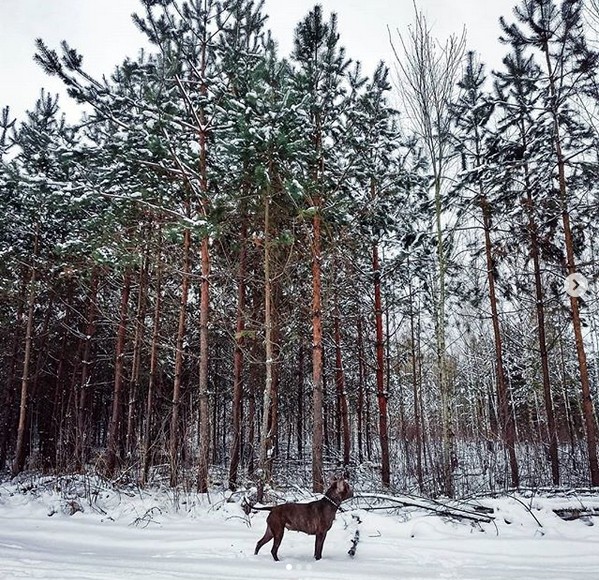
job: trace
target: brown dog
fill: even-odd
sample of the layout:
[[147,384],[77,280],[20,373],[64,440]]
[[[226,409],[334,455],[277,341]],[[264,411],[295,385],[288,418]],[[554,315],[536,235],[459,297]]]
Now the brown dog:
[[321,559],[324,541],[328,531],[331,527],[340,504],[354,495],[349,484],[345,479],[336,479],[325,493],[324,497],[318,500],[307,503],[287,503],[272,507],[255,508],[253,509],[269,510],[270,513],[267,518],[267,528],[265,534],[256,544],[255,553],[256,555],[264,544],[274,539],[271,553],[275,561],[279,560],[277,552],[284,534],[285,528],[316,536],[314,556],[316,560]]

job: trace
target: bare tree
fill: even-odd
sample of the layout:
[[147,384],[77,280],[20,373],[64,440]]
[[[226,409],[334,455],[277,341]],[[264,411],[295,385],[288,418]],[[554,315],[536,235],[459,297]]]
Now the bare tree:
[[465,51],[466,39],[465,29],[458,35],[452,35],[443,43],[439,43],[433,36],[425,15],[415,7],[415,21],[406,34],[396,33],[400,44],[391,41],[396,60],[399,92],[414,130],[422,142],[429,161],[432,175],[431,187],[434,200],[437,268],[436,285],[434,300],[437,367],[437,379],[441,397],[443,452],[443,468],[444,492],[453,495],[452,471],[455,460],[451,387],[448,379],[446,355],[446,277],[448,262],[443,211],[443,196],[452,159],[452,146],[449,137],[451,129],[451,118],[450,105],[454,93]]

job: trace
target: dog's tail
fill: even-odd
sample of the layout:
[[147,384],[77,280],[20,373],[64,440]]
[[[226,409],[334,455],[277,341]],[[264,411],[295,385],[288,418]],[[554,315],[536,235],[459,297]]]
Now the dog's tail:
[[254,510],[265,511],[271,511],[274,506],[257,506],[251,503],[244,497],[242,504],[242,508],[245,514],[248,515]]

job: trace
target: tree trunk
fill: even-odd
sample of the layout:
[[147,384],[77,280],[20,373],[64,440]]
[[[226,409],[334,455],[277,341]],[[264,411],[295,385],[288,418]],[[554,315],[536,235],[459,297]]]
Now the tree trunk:
[[496,358],[496,382],[503,436],[508,453],[511,477],[511,483],[513,487],[519,487],[519,471],[515,448],[515,427],[511,411],[510,398],[504,369],[502,341],[497,303],[494,273],[494,262],[490,235],[491,227],[491,215],[488,201],[481,191],[480,201],[483,217],[483,224],[488,287]]
[[[133,346],[132,365],[131,376],[129,386],[129,395],[127,421],[126,441],[125,446],[127,457],[131,460],[133,456],[135,446],[136,418],[136,411],[138,394],[140,389],[140,373],[143,348],[143,344],[145,337],[145,321],[147,306],[148,264],[149,266],[148,251],[147,246],[144,251],[140,272],[135,325],[135,330]],[[148,227],[146,231],[149,236],[150,227]]]
[[347,468],[350,462],[350,436],[347,397],[345,389],[345,375],[343,367],[341,344],[340,319],[338,300],[337,295],[335,295],[335,309],[334,326],[335,348],[335,379],[337,394],[337,405],[339,418],[338,431],[342,441],[343,463],[344,468]]
[[264,205],[264,311],[265,329],[265,384],[263,394],[262,419],[260,438],[259,468],[261,471],[259,484],[263,486],[270,481],[271,472],[275,425],[271,421],[271,414],[273,402],[273,367],[274,363],[273,340],[272,284],[271,274],[270,251],[270,193],[267,186]]
[[247,235],[247,219],[243,217],[241,231],[241,244],[239,262],[237,293],[237,301],[235,345],[233,364],[233,388],[232,411],[232,431],[231,454],[229,474],[229,489],[233,491],[237,488],[238,478],[238,470],[241,452],[242,438],[243,384],[244,344],[246,287]]
[[[200,311],[199,331],[200,337],[199,368],[199,439],[197,488],[199,493],[206,493],[208,489],[208,484],[210,449],[210,425],[209,402],[209,341],[208,330],[210,297],[209,293],[210,253],[209,249],[210,243],[209,233],[205,231],[201,241],[201,266]],[[199,213],[204,220],[208,221],[209,215],[208,156],[208,145],[209,129],[204,106],[200,105],[197,112],[198,126],[199,161],[198,166],[200,197]],[[208,100],[208,86],[207,69],[208,47],[210,40],[208,33],[208,9],[204,13],[199,63],[196,73],[200,94],[203,100]]]
[[21,281],[18,297],[16,319],[17,323],[13,336],[11,361],[8,370],[7,376],[2,395],[2,403],[0,406],[0,471],[4,470],[7,462],[9,443],[12,437],[13,427],[14,403],[16,396],[18,385],[17,369],[21,339],[21,331],[23,323],[23,318],[28,278],[28,272],[24,270]]
[[92,347],[97,325],[97,298],[99,282],[99,270],[94,266],[91,276],[90,289],[88,298],[87,319],[84,341],[78,405],[77,414],[77,427],[75,451],[75,457],[79,467],[83,467],[87,460],[89,445],[89,411],[88,396],[91,388],[90,381],[92,362]]
[[540,351],[543,388],[549,444],[549,455],[551,463],[553,484],[558,486],[560,481],[558,451],[558,441],[550,379],[547,343],[545,331],[545,318],[544,295],[541,274],[540,254],[539,250],[537,225],[534,216],[534,203],[531,190],[528,183],[528,173],[525,168],[526,174],[528,226],[533,263],[535,286],[536,309],[538,338]]
[[323,352],[322,329],[321,282],[321,220],[322,200],[319,196],[315,201],[315,211],[313,219],[312,258],[312,314],[313,348],[312,364],[313,368],[313,406],[312,469],[312,487],[314,492],[322,493],[324,489],[323,445],[324,441],[323,406]]
[[69,292],[69,308],[65,316],[63,333],[60,341],[61,345],[60,353],[53,390],[51,414],[47,419],[48,423],[44,434],[40,433],[40,444],[43,450],[44,462],[44,467],[52,467],[64,470],[72,470],[76,465],[77,454],[73,454],[74,447],[72,438],[67,447],[67,433],[74,433],[76,429],[77,413],[66,413],[65,401],[76,397],[75,384],[72,380],[67,382],[66,370],[70,358],[74,356],[71,361],[75,370],[80,360],[81,348],[73,349],[69,337],[72,326],[72,315],[76,310],[73,303],[72,286]]
[[[591,392],[587,360],[582,331],[580,312],[579,298],[570,295],[571,318],[573,327],[581,384],[582,406],[585,424],[591,486],[599,486],[599,463],[597,453],[597,438],[595,412]],[[554,129],[554,149],[557,163],[561,210],[566,252],[566,270],[568,275],[576,274],[577,270],[568,204],[568,192],[565,168],[566,162],[562,149],[561,131],[558,108],[558,98],[552,62],[550,48],[546,42],[543,48],[545,54],[551,103],[551,111]]]
[[[599,486],[599,464],[597,454],[597,440],[595,412],[591,393],[587,361],[582,332],[579,304],[579,298],[570,296],[571,313],[574,330],[576,349],[581,383],[582,401],[582,407],[585,424],[591,486]],[[567,271],[569,275],[577,272],[574,254],[569,212],[563,208],[562,216],[565,235],[567,266]],[[562,167],[560,173],[564,172]]]
[[300,336],[298,359],[297,404],[296,426],[297,436],[297,449],[298,461],[303,462],[304,448],[303,444],[304,440],[304,384],[304,346],[302,336]]
[[186,333],[187,315],[187,307],[190,283],[190,265],[191,231],[187,228],[184,232],[183,249],[183,258],[181,295],[179,309],[178,326],[175,351],[174,379],[171,406],[171,415],[169,437],[170,484],[173,488],[177,485],[180,453],[180,405],[184,359],[184,342]]
[[204,493],[208,492],[208,480],[210,449],[210,425],[208,371],[209,365],[208,335],[209,307],[209,277],[210,271],[209,248],[209,238],[204,235],[201,246],[201,285],[200,308],[200,350],[199,373],[199,401],[200,437],[198,469],[198,493]]
[[364,459],[364,419],[365,412],[364,408],[365,394],[365,369],[364,352],[362,322],[362,314],[358,312],[357,329],[357,342],[358,364],[358,393],[356,405],[357,425],[358,460],[361,465]]
[[154,401],[157,378],[158,354],[158,349],[160,329],[160,324],[162,312],[162,246],[161,231],[158,232],[159,246],[155,286],[155,299],[149,373],[148,386],[142,448],[142,458],[141,481],[143,486],[147,483],[151,461],[152,433],[152,428],[154,409]]
[[[37,282],[35,266],[33,263],[30,268],[29,291],[29,295],[27,305],[27,317],[25,333],[25,345],[23,361],[23,371],[21,384],[19,414],[15,457],[12,468],[13,477],[17,475],[24,469],[26,456],[26,437],[27,415],[30,392],[29,391],[31,376],[30,366],[31,367],[33,333]],[[37,257],[38,235],[37,231],[34,244],[33,261]]]
[[[414,298],[411,277],[408,282],[408,286],[410,299],[410,327],[411,357],[412,382],[414,415],[414,423],[416,450],[416,476],[420,492],[423,492],[424,487],[423,482],[422,455],[421,422],[419,408],[419,395],[418,364],[418,359],[416,351],[416,338],[414,316]],[[408,258],[408,269],[410,272],[409,256]]]
[[446,328],[446,311],[445,307],[446,293],[446,259],[441,219],[442,215],[441,198],[441,188],[440,177],[436,177],[435,182],[435,216],[437,243],[438,275],[438,292],[435,316],[436,349],[438,382],[441,398],[442,437],[442,455],[443,485],[445,494],[449,497],[453,497],[454,493],[453,484],[453,471],[455,463],[454,433],[453,428],[452,395],[447,375]]
[[387,488],[390,487],[390,469],[389,454],[388,431],[388,421],[387,404],[388,394],[385,389],[384,374],[384,347],[383,324],[383,315],[381,293],[381,276],[378,253],[378,245],[373,243],[372,250],[372,258],[374,281],[374,296],[376,339],[376,372],[377,394],[379,413],[379,438],[381,450],[381,469],[382,485]]
[[119,444],[121,433],[122,412],[121,397],[122,399],[123,374],[125,358],[125,347],[128,318],[128,305],[131,281],[131,274],[126,270],[124,277],[121,299],[119,322],[116,347],[115,352],[115,372],[113,394],[112,410],[108,430],[108,440],[106,454],[106,472],[109,478],[113,476],[117,466],[119,451]]

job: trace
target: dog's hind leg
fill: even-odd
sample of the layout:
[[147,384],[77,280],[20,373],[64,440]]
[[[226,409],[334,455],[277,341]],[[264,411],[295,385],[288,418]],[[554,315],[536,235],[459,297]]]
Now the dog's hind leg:
[[257,543],[255,549],[255,555],[257,555],[262,546],[263,546],[273,538],[273,535],[270,526],[267,525],[267,527],[266,531],[264,535]]
[[271,553],[275,561],[279,561],[278,554],[278,549],[281,543],[284,533],[284,528],[279,529],[274,534],[273,546],[271,550]]

